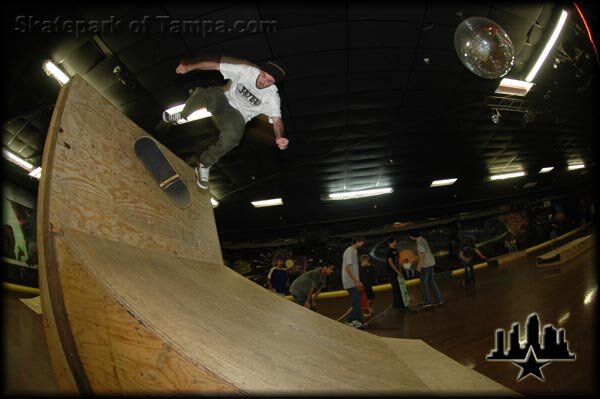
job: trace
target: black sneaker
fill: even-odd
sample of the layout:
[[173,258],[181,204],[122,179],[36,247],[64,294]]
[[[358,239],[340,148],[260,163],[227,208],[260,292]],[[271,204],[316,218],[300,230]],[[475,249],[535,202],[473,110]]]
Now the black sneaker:
[[165,111],[164,111],[162,115],[162,118],[164,122],[175,125],[179,124],[180,120],[181,121],[186,119],[181,116],[181,112],[170,114]]
[[209,179],[210,166],[206,166],[200,163],[199,163],[197,167],[193,170],[195,170],[195,172],[197,180],[197,184],[200,188],[204,189],[208,189]]

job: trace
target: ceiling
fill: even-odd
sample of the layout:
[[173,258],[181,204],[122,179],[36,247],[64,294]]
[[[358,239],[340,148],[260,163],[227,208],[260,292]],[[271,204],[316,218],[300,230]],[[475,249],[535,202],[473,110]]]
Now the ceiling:
[[[554,3],[524,2],[447,4],[439,2],[417,2],[397,5],[366,2],[306,3],[236,2],[203,2],[199,5],[163,3],[31,7],[14,5],[5,10],[5,72],[3,145],[35,165],[40,165],[44,140],[59,86],[41,70],[42,60],[53,59],[70,75],[80,74],[125,114],[193,166],[199,152],[216,140],[217,132],[212,120],[205,119],[178,126],[163,134],[155,130],[164,109],[184,102],[192,88],[224,83],[220,73],[196,71],[180,76],[173,71],[182,58],[191,55],[224,54],[258,63],[272,59],[286,66],[287,79],[279,88],[289,149],[278,151],[270,124],[258,118],[249,124],[243,141],[211,170],[211,194],[221,202],[215,213],[222,241],[250,240],[276,235],[291,235],[312,230],[339,231],[497,204],[501,201],[576,189],[589,184],[596,160],[597,56],[574,4],[562,4],[570,14],[560,38],[535,80],[535,86],[526,97],[512,97],[493,94],[500,80],[479,78],[462,65],[454,49],[454,31],[463,18],[478,16],[492,19],[506,30],[515,47],[515,65],[506,77],[523,79],[540,53],[557,20],[561,8]],[[275,21],[274,28],[259,33],[193,32],[203,20],[216,26],[221,21]],[[392,186],[394,194],[350,201],[321,201],[324,193]],[[503,182],[489,182],[489,174],[522,168],[528,176]],[[108,21],[95,32],[68,32],[72,21]],[[8,176],[35,190],[37,181],[9,165]],[[579,5],[594,35],[598,24],[594,5]],[[282,197],[284,206],[254,209],[249,201]],[[458,182],[450,187],[428,188],[432,180],[457,176]],[[565,172],[567,163],[581,160],[588,166],[583,172]],[[500,124],[493,124],[490,117],[496,108],[501,114]],[[542,166],[555,166],[551,174],[537,174]],[[534,119],[523,124],[526,110]],[[524,184],[538,182],[534,187],[524,188]]]

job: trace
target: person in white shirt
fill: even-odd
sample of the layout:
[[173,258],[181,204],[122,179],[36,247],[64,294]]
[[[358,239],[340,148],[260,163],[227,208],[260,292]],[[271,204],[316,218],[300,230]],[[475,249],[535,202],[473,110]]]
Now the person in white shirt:
[[205,107],[212,115],[213,120],[220,132],[217,142],[204,151],[199,157],[199,164],[195,169],[198,186],[203,189],[208,189],[210,168],[222,157],[238,145],[244,133],[246,123],[259,114],[263,114],[269,117],[269,121],[273,124],[275,135],[275,141],[280,150],[285,150],[290,142],[284,136],[284,125],[281,117],[280,100],[276,84],[281,82],[285,76],[285,72],[282,67],[270,61],[259,67],[246,61],[242,61],[223,56],[216,59],[194,60],[184,60],[176,67],[176,73],[184,74],[194,70],[213,70],[220,71],[225,78],[231,81],[229,86],[224,88],[214,87],[198,87],[186,102],[182,112],[170,114],[165,111],[163,115],[163,121],[172,124],[178,124],[200,108]]
[[352,238],[352,246],[347,247],[343,254],[342,272],[341,273],[343,288],[348,291],[351,302],[352,309],[347,318],[346,324],[356,328],[363,328],[363,320],[361,306],[361,294],[359,290],[364,288],[360,280],[359,275],[358,253],[357,250],[365,244],[365,237],[359,235]]
[[443,299],[439,289],[435,281],[435,259],[431,251],[428,243],[416,229],[409,232],[409,237],[416,242],[417,251],[419,256],[417,270],[421,273],[420,278],[420,282],[422,290],[423,301],[419,306],[430,306],[429,287],[431,287],[436,300],[436,304],[443,304]]

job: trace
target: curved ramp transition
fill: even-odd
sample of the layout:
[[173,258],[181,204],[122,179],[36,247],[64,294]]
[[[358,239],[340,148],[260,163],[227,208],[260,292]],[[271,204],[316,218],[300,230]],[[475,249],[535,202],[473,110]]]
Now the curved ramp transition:
[[39,198],[38,232],[40,247],[40,283],[45,328],[49,350],[61,389],[66,392],[93,393],[174,393],[246,395],[279,394],[459,394],[473,391],[485,395],[513,395],[512,391],[441,354],[420,341],[383,338],[348,327],[277,296],[223,266],[214,217],[208,192],[196,189],[192,169],[165,148],[166,155],[192,190],[192,206],[179,210],[165,196],[134,154],[133,141],[147,133],[129,120],[81,78],[76,76],[60,92],[46,142]]

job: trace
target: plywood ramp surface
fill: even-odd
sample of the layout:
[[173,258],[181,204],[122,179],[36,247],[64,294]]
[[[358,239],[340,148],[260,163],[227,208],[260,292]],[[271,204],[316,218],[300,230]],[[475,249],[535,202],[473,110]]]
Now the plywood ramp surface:
[[394,341],[351,328],[281,298],[223,266],[217,231],[208,191],[196,189],[193,170],[164,147],[165,154],[191,189],[192,205],[180,210],[169,201],[133,153],[134,140],[146,133],[128,119],[78,75],[61,89],[48,133],[38,203],[38,242],[40,246],[40,289],[48,346],[59,383],[64,392],[95,393],[174,393],[248,395],[319,394],[354,395],[358,394],[421,395],[457,392],[449,376],[454,376],[466,386],[481,392],[503,392],[500,386],[438,353],[420,341]]

